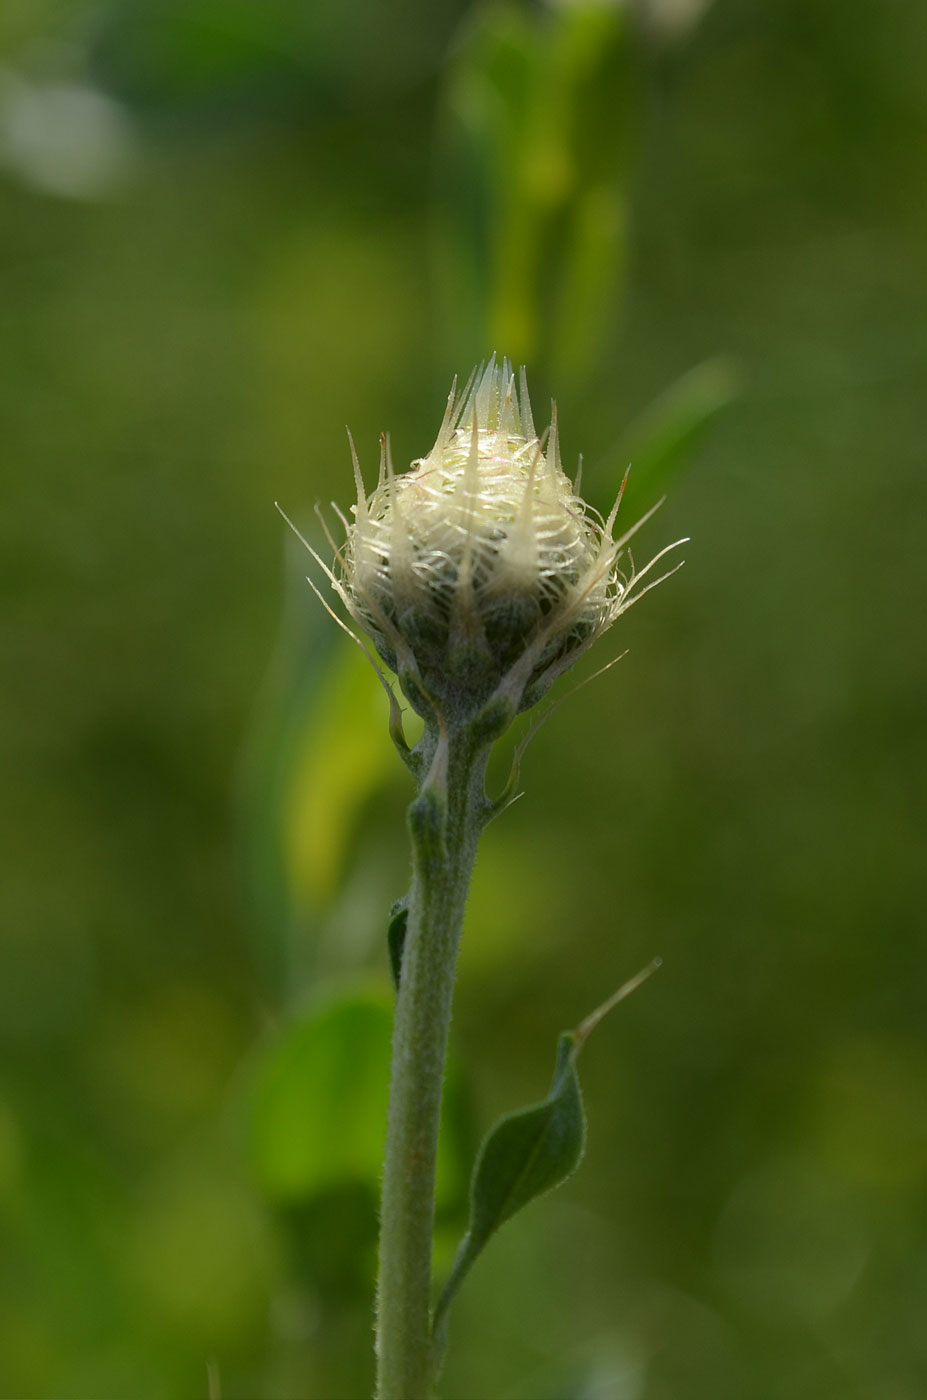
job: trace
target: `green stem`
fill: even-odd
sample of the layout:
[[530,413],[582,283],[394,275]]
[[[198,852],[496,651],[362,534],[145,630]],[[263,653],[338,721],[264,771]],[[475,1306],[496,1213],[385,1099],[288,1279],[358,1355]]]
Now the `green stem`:
[[442,1089],[458,943],[478,838],[487,813],[484,781],[489,745],[476,741],[467,727],[427,733],[420,752],[432,761],[419,793],[409,808],[408,821],[413,853],[413,874],[395,1015],[381,1219],[377,1330],[378,1400],[430,1400],[434,1369],[430,1313],[435,1168]]

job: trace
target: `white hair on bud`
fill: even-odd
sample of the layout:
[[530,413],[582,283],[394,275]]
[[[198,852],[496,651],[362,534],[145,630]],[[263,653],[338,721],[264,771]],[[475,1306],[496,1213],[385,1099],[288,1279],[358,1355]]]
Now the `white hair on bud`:
[[[377,488],[367,496],[352,440],[351,449],[357,498],[343,551],[336,551],[341,587],[353,614],[367,628],[390,664],[400,636],[422,675],[454,671],[454,649],[463,646],[460,618],[467,618],[466,644],[477,648],[486,671],[527,673],[528,680],[560,673],[644,591],[635,587],[651,567],[625,577],[618,567],[633,530],[616,541],[613,535],[620,495],[606,521],[585,503],[562,469],[556,403],[547,433],[536,436],[524,367],[517,376],[509,360],[493,357],[471,376],[460,395],[454,381],[433,448],[403,473],[395,474],[388,437],[383,435]],[[480,669],[468,654],[468,676]]]

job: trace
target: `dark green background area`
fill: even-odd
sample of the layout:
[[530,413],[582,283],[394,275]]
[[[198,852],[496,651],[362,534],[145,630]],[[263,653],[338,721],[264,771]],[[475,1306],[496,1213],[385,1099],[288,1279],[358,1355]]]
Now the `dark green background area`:
[[[408,878],[402,814],[409,783],[389,744],[383,695],[302,581],[309,559],[286,537],[275,499],[320,541],[312,504],[352,498],[346,421],[371,482],[382,428],[403,464],[431,446],[451,376],[493,350],[527,358],[537,418],[557,394],[566,463],[584,453],[584,494],[607,510],[630,456],[629,512],[647,508],[662,470],[670,499],[645,531],[639,558],[686,534],[686,568],[617,625],[593,656],[630,655],[554,714],[523,762],[524,799],[486,832],[465,930],[439,1200],[438,1267],[446,1269],[464,1217],[466,1181],[478,1137],[502,1113],[544,1095],[557,1036],[657,953],[664,968],[593,1036],[580,1064],[590,1128],[586,1161],[566,1186],[506,1226],[474,1269],[451,1319],[445,1400],[913,1400],[927,1392],[927,944],[924,937],[924,518],[927,490],[927,11],[919,1],[723,0],[671,33],[655,0],[632,22],[607,6],[584,30],[539,7],[228,0],[7,1],[0,15],[0,757],[0,1397],[162,1400],[355,1400],[371,1389],[371,1305],[388,1013],[387,912]],[[660,454],[668,387],[697,367],[727,386],[671,472]],[[529,161],[519,103],[537,83]]]

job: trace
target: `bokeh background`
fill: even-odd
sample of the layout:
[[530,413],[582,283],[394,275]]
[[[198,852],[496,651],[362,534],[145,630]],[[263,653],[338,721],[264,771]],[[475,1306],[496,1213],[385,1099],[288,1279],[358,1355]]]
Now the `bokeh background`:
[[452,1320],[445,1400],[916,1400],[927,1392],[927,945],[924,938],[924,508],[927,503],[927,10],[920,0],[649,0],[632,7],[414,0],[5,0],[0,13],[0,414],[3,456],[0,927],[0,1394],[42,1400],[355,1400],[371,1390],[371,1300],[390,999],[385,917],[408,877],[402,817],[409,782],[389,746],[382,694],[303,582],[308,560],[273,510],[276,499],[319,541],[314,502],[351,499],[346,421],[371,476],[383,427],[403,462],[429,448],[451,377],[495,350],[528,363],[538,417],[556,393],[567,459],[585,453],[585,494],[607,506],[629,460],[628,519],[668,491],[640,552],[691,534],[685,569],[621,622],[594,660],[630,655],[554,715],[524,761],[525,798],[485,835],[462,953],[439,1204],[442,1267],[461,1229],[474,1144],[497,1115],[545,1093],[556,1037],[657,952],[665,967],[596,1033],[581,1061],[590,1125],[587,1160],[569,1184],[506,1227],[473,1272]]

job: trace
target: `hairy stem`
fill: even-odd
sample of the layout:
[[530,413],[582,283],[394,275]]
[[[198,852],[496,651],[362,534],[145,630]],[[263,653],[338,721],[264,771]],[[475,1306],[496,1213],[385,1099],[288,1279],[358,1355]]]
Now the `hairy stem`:
[[426,733],[423,746],[431,762],[420,791],[408,810],[408,821],[413,853],[413,874],[394,1025],[390,1094],[382,1197],[377,1320],[378,1400],[428,1400],[432,1393],[433,1367],[430,1315],[435,1166],[443,1079],[458,945],[468,887],[486,809],[484,782],[489,745],[475,741],[468,727]]

